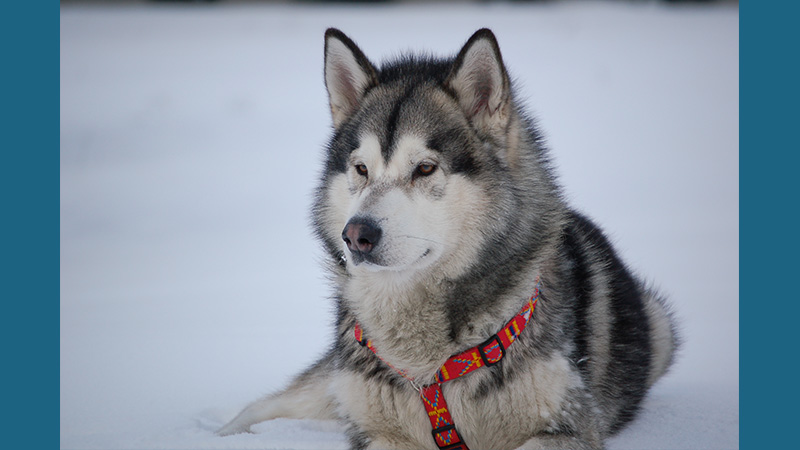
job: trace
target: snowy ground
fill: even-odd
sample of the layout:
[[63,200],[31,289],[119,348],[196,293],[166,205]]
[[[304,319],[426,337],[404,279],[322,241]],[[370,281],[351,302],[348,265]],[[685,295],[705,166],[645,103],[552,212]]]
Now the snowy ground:
[[249,401],[280,386],[322,352],[330,336],[331,309],[317,245],[307,227],[309,204],[330,124],[322,78],[322,38],[325,27],[336,26],[352,36],[375,61],[414,48],[450,55],[478,28],[488,26],[496,31],[504,57],[547,136],[562,181],[572,202],[604,226],[628,263],[670,295],[682,319],[686,346],[674,371],[653,389],[638,420],[609,442],[609,449],[739,448],[739,247],[738,202],[739,28],[737,7],[672,7],[646,2],[570,2],[539,5],[407,6],[341,6],[225,4],[168,6],[147,4],[118,7],[61,6],[61,443],[63,449],[237,448],[344,449],[347,441],[336,423],[280,420],[255,426],[256,434],[221,438],[211,433]]

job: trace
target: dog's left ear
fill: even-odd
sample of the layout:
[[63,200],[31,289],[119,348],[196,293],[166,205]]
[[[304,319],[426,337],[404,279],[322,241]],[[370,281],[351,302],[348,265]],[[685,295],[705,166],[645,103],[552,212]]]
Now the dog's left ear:
[[503,63],[497,40],[489,29],[484,28],[479,30],[472,35],[456,57],[453,67],[445,83],[455,93],[462,108],[469,119],[477,128],[494,134],[504,132],[510,116],[511,108],[510,81]]
[[331,111],[334,126],[337,127],[355,112],[366,91],[378,83],[377,70],[355,43],[339,30],[334,28],[329,28],[325,34],[325,84],[328,91]]

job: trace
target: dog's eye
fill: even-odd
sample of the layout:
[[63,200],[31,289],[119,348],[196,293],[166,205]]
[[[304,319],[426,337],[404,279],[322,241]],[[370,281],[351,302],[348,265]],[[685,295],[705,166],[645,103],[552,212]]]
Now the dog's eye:
[[437,167],[436,165],[429,163],[422,163],[418,165],[414,174],[414,178],[422,176],[423,177],[428,176],[434,173]]
[[357,164],[356,166],[355,164],[355,169],[358,174],[365,177],[368,176],[368,170],[366,165],[364,164]]

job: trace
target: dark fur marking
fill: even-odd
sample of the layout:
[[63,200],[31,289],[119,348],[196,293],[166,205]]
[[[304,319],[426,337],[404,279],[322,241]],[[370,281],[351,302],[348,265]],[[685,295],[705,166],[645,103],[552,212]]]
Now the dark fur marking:
[[628,269],[617,256],[608,240],[594,224],[583,216],[573,213],[572,220],[575,231],[584,236],[588,243],[584,248],[593,248],[596,254],[603,255],[610,284],[609,301],[612,324],[610,332],[610,361],[606,374],[602,375],[606,381],[600,385],[600,389],[610,398],[622,399],[615,423],[611,427],[611,433],[618,430],[633,419],[647,390],[647,382],[649,375],[651,354],[649,321],[642,302],[642,292]]
[[337,129],[328,146],[328,157],[326,161],[326,173],[329,174],[343,173],[347,171],[350,154],[360,145],[358,127],[349,119]]
[[428,148],[439,152],[445,155],[451,155],[450,168],[453,173],[462,173],[469,176],[477,175],[480,171],[480,167],[474,156],[468,151],[469,147],[469,141],[463,130],[453,128],[441,132],[437,132],[429,138],[426,144]]
[[[470,318],[494,307],[507,290],[513,289],[516,284],[522,281],[520,277],[525,275],[518,270],[532,260],[540,250],[542,243],[538,238],[536,227],[525,228],[514,225],[525,220],[523,211],[525,207],[513,208],[512,215],[507,218],[507,228],[505,233],[499,233],[488,240],[481,253],[475,260],[479,262],[473,270],[462,277],[463,282],[455,280],[447,304],[451,338],[457,340],[465,326],[470,323]],[[481,280],[479,287],[467,280]]]
[[399,81],[415,84],[428,83],[432,81],[438,84],[444,84],[445,80],[451,69],[453,61],[450,59],[439,58],[431,56],[405,55],[394,61],[383,63],[378,74],[378,82],[381,84]]
[[473,176],[480,173],[479,163],[470,155],[465,153],[455,155],[451,163],[451,168],[454,173],[462,173],[469,176]]
[[347,428],[347,436],[350,444],[350,448],[354,450],[363,450],[367,448],[370,444],[370,440],[365,433],[358,428],[355,424],[350,423]]
[[[565,233],[562,243],[567,259],[572,262],[571,271],[567,274],[574,288],[575,304],[574,308],[575,326],[575,351],[571,359],[577,361],[589,357],[588,344],[588,339],[590,332],[587,317],[592,295],[591,276],[587,269],[588,263],[584,247],[573,229]],[[588,365],[583,364],[579,367],[584,376],[588,376]]]
[[412,84],[407,86],[400,98],[396,100],[394,105],[388,117],[386,124],[386,140],[381,149],[385,162],[388,163],[394,151],[395,141],[398,128],[398,124],[401,110],[405,102],[409,100],[413,95],[416,87]]
[[505,358],[496,365],[487,369],[488,376],[485,377],[478,385],[473,394],[473,398],[478,400],[494,394],[499,391],[505,386],[507,382],[512,382],[514,377],[514,372],[512,368],[507,370],[504,368]]
[[651,354],[649,321],[641,300],[641,292],[622,262],[613,255],[610,268],[614,275],[612,279],[611,308],[615,321],[611,334],[611,358],[614,363],[612,377],[618,376],[625,379],[625,383],[621,383],[621,394],[628,397],[628,401],[623,403],[616,422],[612,427],[612,433],[631,421],[640,408],[640,403],[647,391],[647,382],[649,375]]

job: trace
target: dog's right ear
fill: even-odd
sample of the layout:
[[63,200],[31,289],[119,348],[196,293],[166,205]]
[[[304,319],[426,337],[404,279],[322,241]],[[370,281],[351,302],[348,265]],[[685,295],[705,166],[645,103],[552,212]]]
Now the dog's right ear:
[[334,126],[337,127],[356,110],[363,96],[368,89],[377,85],[377,70],[353,41],[336,28],[329,28],[325,34],[325,84],[328,92],[331,111]]
[[464,112],[475,127],[499,136],[505,134],[511,111],[511,94],[509,78],[500,53],[496,38],[490,30],[485,28],[477,31],[468,40],[454,61],[452,70],[445,83],[455,94]]

